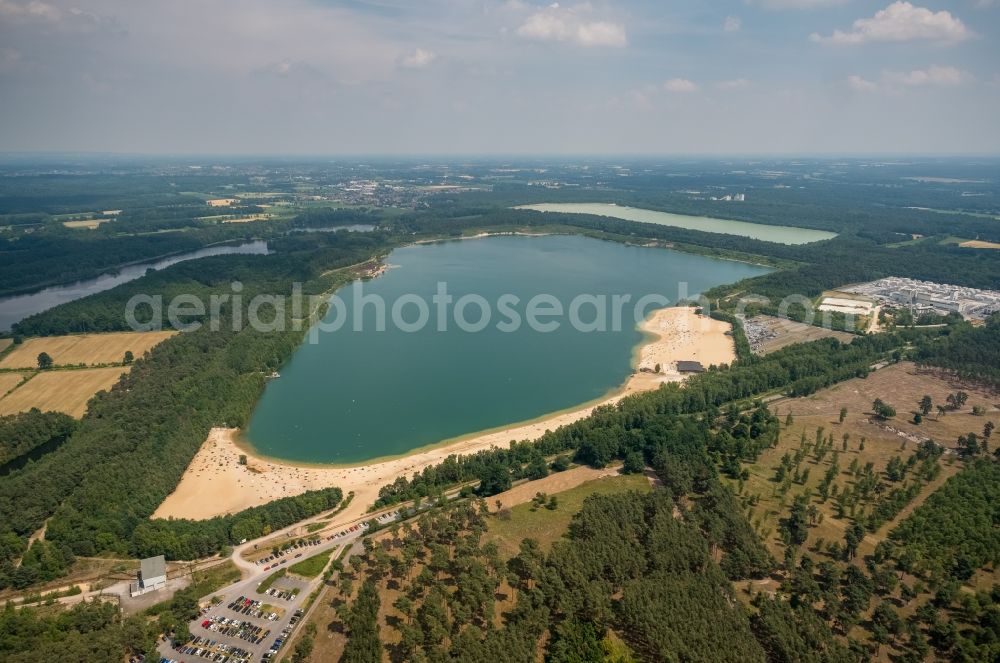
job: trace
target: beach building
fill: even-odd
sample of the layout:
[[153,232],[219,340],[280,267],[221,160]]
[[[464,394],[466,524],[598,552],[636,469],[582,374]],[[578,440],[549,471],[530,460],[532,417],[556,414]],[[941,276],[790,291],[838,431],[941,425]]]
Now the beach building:
[[701,362],[686,360],[681,360],[677,362],[677,370],[681,373],[700,373],[705,371],[705,369]]
[[130,596],[134,597],[140,595],[163,588],[166,584],[166,573],[165,558],[162,554],[158,556],[140,560],[140,568],[136,582],[130,584]]

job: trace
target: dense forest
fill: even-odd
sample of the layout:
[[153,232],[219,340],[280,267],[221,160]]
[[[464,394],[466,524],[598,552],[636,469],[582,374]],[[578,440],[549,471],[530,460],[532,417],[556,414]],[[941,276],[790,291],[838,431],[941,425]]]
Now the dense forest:
[[951,479],[890,533],[890,539],[900,547],[894,554],[903,562],[905,570],[918,573],[941,584],[952,578],[967,582],[975,570],[987,566],[996,567],[1000,562],[1000,532],[996,526],[1000,519],[1000,464],[990,460],[979,460],[972,463]]
[[81,604],[63,611],[44,610],[33,608],[16,608],[9,602],[0,612],[0,658],[11,663],[39,663],[45,661],[120,661],[127,656],[154,651],[155,635],[148,632],[145,616],[139,616],[123,619],[116,604],[94,602]]
[[985,326],[976,328],[966,325],[957,325],[953,333],[919,344],[914,354],[914,358],[918,363],[941,367],[953,372],[963,379],[972,379],[1000,388],[1000,314],[992,316]]
[[4,473],[4,466],[46,444],[61,442],[72,433],[76,426],[76,421],[67,415],[61,413],[32,411],[12,415],[0,416],[0,474]]

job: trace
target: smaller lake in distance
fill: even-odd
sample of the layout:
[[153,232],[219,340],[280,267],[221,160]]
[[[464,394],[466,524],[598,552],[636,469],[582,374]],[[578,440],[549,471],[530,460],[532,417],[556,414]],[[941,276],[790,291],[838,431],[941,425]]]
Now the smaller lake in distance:
[[122,267],[97,277],[68,284],[53,286],[31,293],[0,298],[0,330],[9,330],[11,326],[29,316],[77,299],[110,289],[119,285],[142,277],[148,269],[159,270],[184,261],[217,255],[240,254],[262,255],[269,253],[266,241],[258,240],[239,244],[217,245],[175,255]]
[[[397,249],[386,259],[389,269],[379,278],[346,286],[335,295],[344,306],[342,315],[332,306],[323,321],[346,320],[339,330],[318,333],[316,343],[305,342],[267,385],[245,431],[246,440],[263,455],[291,461],[348,464],[397,455],[459,436],[527,420],[592,401],[621,386],[632,370],[632,352],[643,336],[636,326],[634,305],[624,306],[618,331],[609,323],[607,331],[581,330],[564,314],[557,329],[541,331],[528,325],[528,302],[539,295],[553,296],[568,314],[577,297],[629,295],[633,304],[645,295],[661,295],[668,302],[652,303],[641,315],[678,300],[680,284],[687,284],[686,296],[771,271],[763,267],[663,249],[632,246],[577,236],[554,235],[537,237],[509,236],[420,244]],[[387,311],[394,303],[417,298],[429,305],[429,323],[422,328],[406,330],[388,322],[383,332],[376,329],[376,309],[362,304],[362,331],[354,331],[357,309],[354,294],[361,293],[386,301]],[[453,321],[464,296],[481,297],[493,312],[489,323],[479,331],[464,330]],[[447,313],[447,328],[439,332],[436,298],[441,283],[454,300]],[[504,297],[517,297],[512,307],[526,321],[514,330],[499,326],[507,319],[501,303]],[[480,307],[472,303],[464,309],[463,320],[480,321]],[[577,319],[590,322],[598,318],[593,305],[581,308]],[[417,305],[407,304],[405,320],[417,319]]]
[[819,230],[785,226],[770,225],[706,217],[694,216],[623,206],[607,203],[543,203],[539,204],[523,205],[514,208],[545,212],[584,214],[602,216],[637,222],[649,223],[714,233],[736,235],[764,241],[793,245],[811,243],[836,237],[836,233]]

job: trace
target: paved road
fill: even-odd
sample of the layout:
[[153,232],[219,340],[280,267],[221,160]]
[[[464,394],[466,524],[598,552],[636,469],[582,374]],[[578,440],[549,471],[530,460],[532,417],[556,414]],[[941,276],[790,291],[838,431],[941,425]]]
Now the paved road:
[[[290,623],[297,610],[301,609],[307,598],[323,582],[322,575],[308,581],[287,576],[276,580],[271,587],[278,589],[298,589],[298,593],[289,600],[256,592],[258,585],[277,569],[286,568],[304,559],[333,549],[335,558],[342,548],[358,541],[367,531],[366,521],[374,518],[384,523],[395,521],[399,512],[389,511],[339,525],[334,523],[316,534],[323,537],[318,544],[289,549],[275,561],[256,563],[243,558],[243,553],[252,553],[255,549],[270,549],[279,538],[302,528],[302,522],[261,539],[248,542],[234,549],[232,560],[244,573],[246,577],[203,598],[204,602],[216,596],[222,599],[189,625],[192,635],[216,642],[199,655],[174,650],[168,643],[160,643],[159,652],[164,659],[188,662],[209,660],[220,651],[219,644],[244,650],[249,655],[242,657],[231,657],[229,661],[260,661]],[[201,624],[214,618],[235,619],[270,632],[260,643],[254,643],[235,635],[225,635]],[[263,617],[254,617],[232,609],[228,606],[242,596],[281,609],[280,617],[273,621]],[[283,646],[280,653],[286,653]]]

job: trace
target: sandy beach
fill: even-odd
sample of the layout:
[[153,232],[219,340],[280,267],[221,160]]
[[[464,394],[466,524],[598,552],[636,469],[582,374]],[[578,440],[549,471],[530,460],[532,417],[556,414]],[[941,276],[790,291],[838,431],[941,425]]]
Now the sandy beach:
[[[402,457],[354,467],[327,467],[289,464],[258,456],[237,444],[238,429],[214,428],[192,461],[175,491],[159,507],[152,517],[203,519],[234,512],[313,489],[338,486],[346,493],[353,491],[356,496],[343,516],[349,518],[362,515],[377,498],[379,488],[401,476],[409,476],[454,454],[467,454],[494,447],[508,447],[512,441],[535,440],[546,432],[585,418],[598,406],[615,403],[627,395],[657,388],[661,383],[680,381],[685,377],[676,370],[677,360],[699,360],[705,367],[734,361],[735,353],[728,323],[697,315],[693,308],[668,308],[655,311],[641,326],[648,337],[635,356],[635,371],[621,388],[601,401],[497,430],[471,435]],[[247,465],[239,465],[240,454],[247,455]],[[659,374],[653,372],[657,363],[662,368]]]

